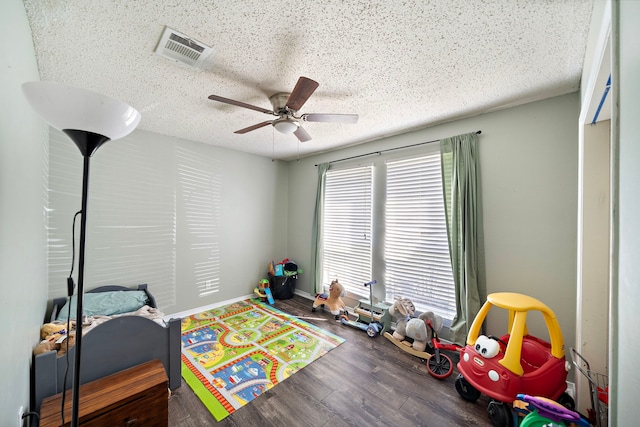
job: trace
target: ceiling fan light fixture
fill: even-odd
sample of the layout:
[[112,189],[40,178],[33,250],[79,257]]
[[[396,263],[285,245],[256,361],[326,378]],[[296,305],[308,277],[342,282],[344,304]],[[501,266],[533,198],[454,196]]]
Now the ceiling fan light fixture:
[[290,118],[282,118],[274,121],[273,125],[275,129],[284,134],[292,134],[297,130],[299,126],[298,122]]

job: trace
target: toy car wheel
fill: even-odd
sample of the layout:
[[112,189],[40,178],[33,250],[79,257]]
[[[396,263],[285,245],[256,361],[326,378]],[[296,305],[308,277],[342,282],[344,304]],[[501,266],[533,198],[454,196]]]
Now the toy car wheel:
[[557,402],[566,408],[570,410],[575,411],[575,402],[573,398],[568,394],[566,392],[561,394],[559,398],[558,397]]
[[513,427],[513,419],[512,415],[511,410],[508,405],[502,402],[494,400],[491,400],[488,405],[487,408],[488,415],[494,427]]
[[460,374],[457,378],[455,382],[455,387],[460,396],[465,400],[469,402],[474,402],[481,396],[481,392],[476,389]]
[[453,364],[451,358],[444,354],[433,354],[427,361],[427,367],[430,374],[434,377],[438,379],[444,379],[448,377],[452,374],[453,370]]

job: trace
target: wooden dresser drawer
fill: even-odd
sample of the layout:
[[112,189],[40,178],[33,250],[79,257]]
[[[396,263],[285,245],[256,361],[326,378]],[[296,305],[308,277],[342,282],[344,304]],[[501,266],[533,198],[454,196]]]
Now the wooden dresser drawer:
[[[161,362],[154,360],[80,386],[79,411],[79,421],[82,426],[168,426],[168,380],[163,366]],[[60,412],[62,395],[58,394],[42,400],[40,416],[40,427],[59,427],[61,423],[61,416]],[[71,392],[67,391],[65,402],[65,426],[70,425],[72,400]]]

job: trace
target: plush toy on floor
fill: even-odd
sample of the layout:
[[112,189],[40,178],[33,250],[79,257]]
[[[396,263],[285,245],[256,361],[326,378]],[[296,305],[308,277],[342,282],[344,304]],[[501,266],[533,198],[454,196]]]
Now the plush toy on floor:
[[389,309],[389,314],[396,319],[396,328],[392,335],[395,340],[402,342],[408,337],[413,339],[412,347],[417,351],[424,352],[428,343],[430,343],[432,334],[431,328],[427,325],[427,321],[430,321],[436,333],[439,333],[443,323],[442,318],[432,312],[423,312],[417,317],[412,317],[415,312],[415,308],[412,302],[408,298],[402,297],[397,297],[395,302]]
[[341,311],[346,311],[346,306],[340,297],[344,293],[344,288],[337,279],[332,281],[329,290],[329,294],[324,293],[320,294],[317,294],[313,304],[312,311],[315,312],[316,308],[323,306],[327,307],[331,313],[338,319],[340,315]]

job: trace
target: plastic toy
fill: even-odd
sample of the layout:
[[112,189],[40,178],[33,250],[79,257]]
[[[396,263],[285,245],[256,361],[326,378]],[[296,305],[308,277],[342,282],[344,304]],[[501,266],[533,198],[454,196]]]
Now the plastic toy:
[[271,290],[268,286],[266,289],[265,287],[265,292],[267,299],[268,303],[272,305],[275,303]]
[[519,425],[521,427],[537,427],[541,426],[556,427],[562,427],[566,426],[575,427],[589,427],[590,423],[578,413],[569,409],[554,401],[546,398],[535,396],[531,396],[524,394],[518,394],[517,398],[514,402],[514,408],[518,412],[524,415],[524,417]]
[[321,293],[323,294],[317,294],[312,306],[312,312],[315,312],[316,308],[321,307],[327,307],[334,316],[339,320],[341,312],[346,311],[346,306],[340,297],[344,293],[344,289],[337,279],[332,281],[329,290],[329,294]]
[[[576,408],[573,399],[565,393],[567,372],[569,367],[565,359],[563,336],[556,317],[550,308],[535,298],[517,293],[495,293],[488,295],[487,300],[474,320],[468,333],[466,346],[460,350],[460,360],[457,366],[460,374],[455,383],[456,390],[464,400],[475,402],[483,392],[491,398],[487,408],[488,414],[494,426],[513,426],[513,416],[510,405],[519,393],[543,397],[554,400],[571,409]],[[507,333],[499,337],[480,335],[480,329],[488,313],[494,306],[508,310],[509,316]],[[549,333],[550,343],[528,334],[526,319],[529,311],[536,311],[542,314]]]
[[449,356],[440,352],[443,350],[459,352],[462,347],[454,343],[445,343],[440,341],[436,330],[432,325],[430,320],[427,320],[427,326],[432,330],[431,344],[434,353],[427,361],[427,367],[430,374],[437,379],[444,379],[450,376],[453,371],[453,361]]
[[275,304],[273,298],[270,288],[269,280],[265,279],[261,279],[258,284],[254,289],[254,294],[263,302],[267,301],[271,304]]
[[[375,279],[363,285],[369,287],[369,302],[361,301],[360,305],[353,310],[358,316],[357,320],[350,320],[346,311],[341,315],[340,320],[342,324],[366,331],[368,336],[373,338],[383,333],[388,329],[390,322],[388,311],[386,306],[382,307],[373,303],[373,297],[372,286],[377,283]],[[383,325],[383,320],[387,326]]]

